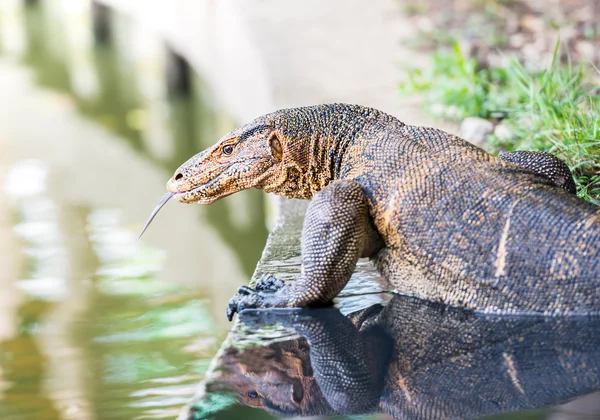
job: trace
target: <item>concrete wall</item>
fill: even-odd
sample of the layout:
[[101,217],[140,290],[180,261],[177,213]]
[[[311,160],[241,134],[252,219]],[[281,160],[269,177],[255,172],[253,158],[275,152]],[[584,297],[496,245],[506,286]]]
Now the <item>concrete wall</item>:
[[243,122],[261,114],[280,108],[330,102],[348,102],[372,106],[390,113],[411,124],[433,125],[455,131],[455,126],[432,121],[420,111],[416,102],[398,99],[397,84],[404,76],[403,68],[427,63],[428,57],[405,48],[403,43],[412,36],[396,2],[392,0],[373,0],[366,5],[362,0],[286,0],[218,0],[157,0],[140,2],[135,0],[100,0],[101,2],[129,15],[160,34],[177,51],[184,55],[193,66],[202,73],[224,105]]

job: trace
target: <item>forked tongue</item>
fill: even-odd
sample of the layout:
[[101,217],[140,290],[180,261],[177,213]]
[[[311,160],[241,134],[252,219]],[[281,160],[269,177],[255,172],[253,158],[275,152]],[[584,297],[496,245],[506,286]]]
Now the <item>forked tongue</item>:
[[139,235],[137,239],[138,240],[140,239],[152,222],[155,217],[161,209],[176,193],[174,192],[168,192],[160,201],[155,208],[146,223],[143,229]]

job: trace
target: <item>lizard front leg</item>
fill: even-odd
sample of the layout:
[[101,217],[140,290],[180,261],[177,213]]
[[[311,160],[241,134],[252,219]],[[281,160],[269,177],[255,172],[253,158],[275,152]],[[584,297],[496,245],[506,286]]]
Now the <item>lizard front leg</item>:
[[315,195],[307,211],[302,234],[302,262],[301,273],[292,286],[285,286],[272,278],[260,282],[255,290],[245,287],[239,288],[238,293],[228,302],[227,315],[231,321],[234,313],[249,308],[321,306],[330,303],[346,284],[350,278],[360,257],[370,256],[380,249],[383,244],[370,219],[367,199],[359,184],[351,180],[336,180]]

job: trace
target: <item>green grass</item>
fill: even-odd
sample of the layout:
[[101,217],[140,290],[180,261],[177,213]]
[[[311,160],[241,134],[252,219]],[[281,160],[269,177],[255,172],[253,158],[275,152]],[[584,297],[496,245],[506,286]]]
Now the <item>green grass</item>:
[[466,58],[455,42],[451,51],[435,53],[432,67],[425,70],[419,69],[409,70],[409,79],[399,87],[404,96],[422,92],[425,96],[425,108],[439,118],[459,120],[469,116],[477,116],[490,119],[501,118],[514,134],[514,138],[502,141],[491,134],[489,141],[491,151],[510,150],[543,150],[553,153],[566,161],[573,172],[578,188],[578,196],[600,206],[600,87],[591,85],[591,72],[598,71],[590,64],[586,67],[560,63],[558,59],[558,44],[551,64],[544,70],[534,70],[515,60],[511,60],[507,66],[502,68],[480,68],[475,58]]

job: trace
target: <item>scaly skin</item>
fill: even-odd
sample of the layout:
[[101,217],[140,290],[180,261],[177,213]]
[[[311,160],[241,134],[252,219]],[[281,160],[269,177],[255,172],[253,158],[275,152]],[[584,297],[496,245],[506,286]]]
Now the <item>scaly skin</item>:
[[180,202],[208,204],[237,191],[254,187],[291,198],[311,199],[303,231],[302,274],[294,284],[274,292],[273,282],[259,282],[256,290],[242,288],[230,302],[227,315],[250,307],[314,306],[329,303],[346,284],[360,256],[371,257],[391,287],[403,293],[484,312],[511,313],[588,313],[600,311],[600,209],[573,196],[572,180],[565,165],[551,155],[519,152],[497,158],[457,137],[435,129],[409,126],[380,111],[355,105],[333,104],[277,111],[261,117],[223,137],[216,145],[200,153],[181,166],[167,186]]
[[[396,294],[385,306],[375,305],[346,317],[336,309],[273,311],[244,311],[241,319],[248,329],[256,331],[255,342],[262,345],[229,347],[216,359],[215,373],[207,383],[207,392],[232,393],[240,403],[265,409],[277,416],[288,417],[375,413],[383,412],[395,418],[421,420],[474,419],[493,414],[552,406],[598,390],[600,386],[600,317],[490,316]],[[286,330],[286,339],[274,338],[274,330],[259,328],[278,324],[293,329],[299,337]],[[592,411],[584,413],[590,420],[597,413]],[[197,411],[195,418],[205,418]]]

